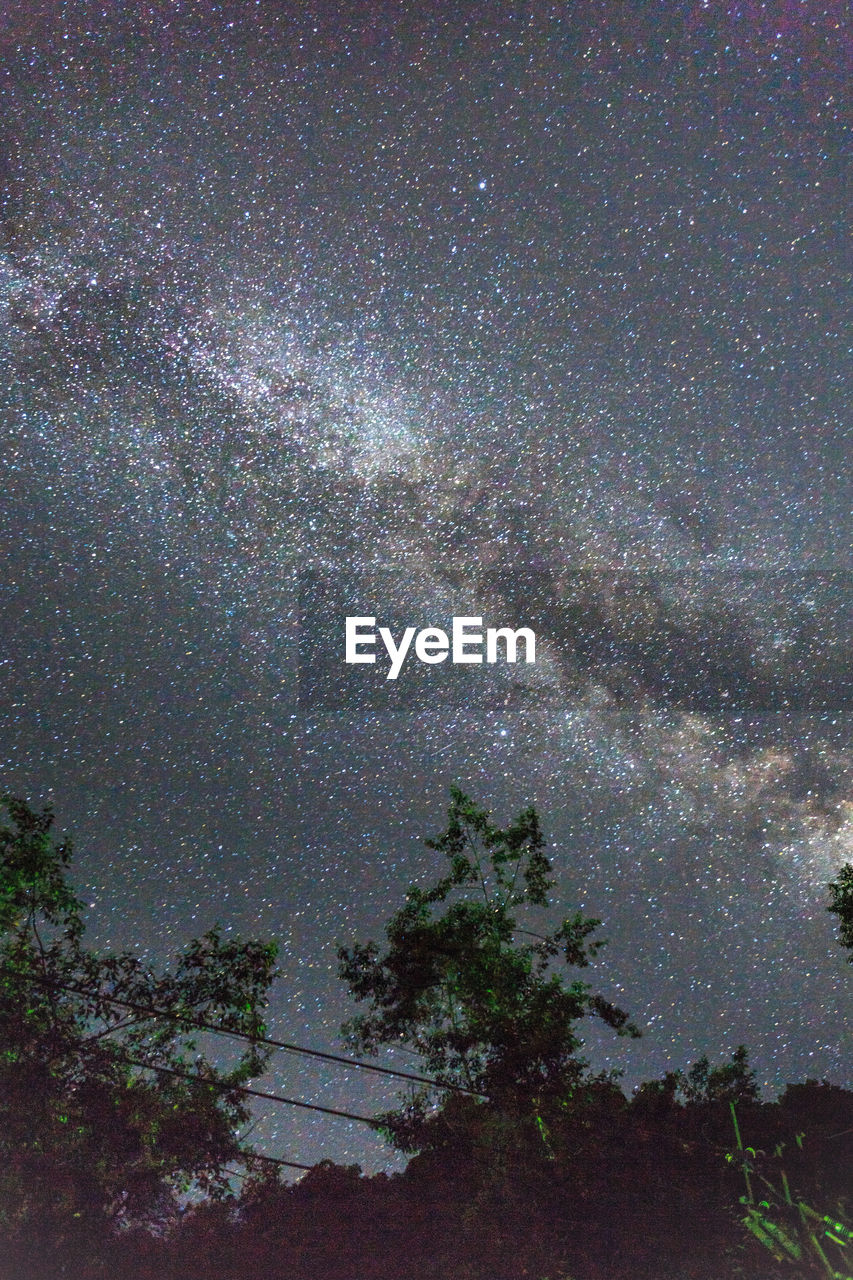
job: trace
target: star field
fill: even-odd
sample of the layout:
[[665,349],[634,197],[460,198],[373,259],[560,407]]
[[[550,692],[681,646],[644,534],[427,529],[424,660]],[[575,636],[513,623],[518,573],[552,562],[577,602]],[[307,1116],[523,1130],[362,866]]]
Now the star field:
[[[521,5],[510,15],[472,5],[133,3],[120,10],[78,0],[18,6],[0,33],[0,342],[2,346],[2,786],[54,806],[76,843],[75,869],[96,942],[162,956],[212,925],[281,941],[281,972],[268,1022],[273,1035],[332,1050],[348,1006],[336,974],[336,945],[376,935],[411,881],[436,874],[423,839],[439,832],[453,781],[504,819],[532,801],[548,835],[561,901],[605,920],[599,983],[645,1030],[637,1046],[588,1040],[595,1066],[623,1066],[628,1084],[746,1044],[764,1085],[817,1076],[850,1086],[850,975],[826,912],[826,883],[853,853],[848,352],[843,8],[839,2]],[[537,629],[536,667],[409,668],[390,686],[377,668],[343,666],[343,618],[372,613],[396,631],[468,615]],[[307,1162],[326,1156],[382,1168],[388,1153],[360,1126],[268,1107],[253,1137],[262,1151]],[[356,1112],[389,1104],[388,1085],[297,1059],[277,1058],[267,1086]]]

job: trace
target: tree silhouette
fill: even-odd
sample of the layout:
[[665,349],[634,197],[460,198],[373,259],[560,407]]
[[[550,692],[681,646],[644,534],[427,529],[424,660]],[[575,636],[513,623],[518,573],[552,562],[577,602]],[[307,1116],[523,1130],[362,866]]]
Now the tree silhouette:
[[[492,824],[487,813],[454,787],[446,832],[426,844],[447,857],[450,870],[429,889],[410,888],[404,906],[393,915],[386,928],[388,948],[382,956],[374,942],[339,949],[340,973],[357,1001],[369,1001],[370,1011],[356,1016],[343,1028],[349,1042],[359,1053],[374,1053],[382,1046],[407,1045],[419,1054],[430,1073],[443,1083],[482,1095],[503,1112],[540,1117],[544,1108],[564,1106],[587,1072],[576,1024],[587,1015],[600,1018],[621,1035],[640,1035],[625,1013],[577,979],[567,983],[553,967],[558,959],[571,968],[586,968],[603,943],[592,937],[600,921],[575,914],[550,933],[539,934],[517,928],[515,909],[526,906],[546,908],[553,883],[536,812],[530,807],[504,830]],[[404,1150],[418,1150],[426,1138],[435,1095],[428,1089],[414,1095],[404,1107],[381,1118],[393,1142]]]
[[712,1068],[707,1055],[703,1055],[688,1071],[675,1073],[679,1091],[687,1103],[701,1104],[706,1103],[738,1103],[757,1100],[758,1090],[754,1071],[749,1067],[747,1048],[741,1044],[734,1052],[730,1062]]
[[853,865],[845,864],[841,869],[836,880],[829,884],[831,900],[828,910],[839,918],[839,943],[850,951],[849,962],[853,964]]
[[44,1266],[56,1254],[67,1264],[77,1250],[90,1255],[95,1238],[105,1239],[119,1227],[168,1216],[175,1211],[175,1194],[195,1188],[214,1197],[229,1189],[227,1165],[251,1159],[236,1134],[249,1115],[238,1086],[263,1068],[266,1053],[252,1041],[226,1070],[214,1066],[198,1053],[193,1029],[196,1022],[216,1023],[252,1037],[264,1035],[262,1015],[274,969],[275,947],[261,942],[225,940],[216,929],[188,945],[171,968],[157,974],[132,953],[103,954],[84,948],[82,906],[67,878],[72,846],[53,840],[51,810],[36,811],[22,801],[5,796],[1,804],[12,823],[0,828],[0,1231],[23,1276],[37,1255]]

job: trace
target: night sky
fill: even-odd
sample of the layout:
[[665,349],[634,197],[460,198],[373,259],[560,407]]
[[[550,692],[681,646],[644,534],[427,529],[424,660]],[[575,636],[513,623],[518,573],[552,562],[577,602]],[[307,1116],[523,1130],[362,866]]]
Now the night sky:
[[[812,1076],[851,1086],[851,973],[826,910],[826,883],[853,854],[850,499],[847,406],[844,73],[849,44],[840,1],[531,4],[32,3],[0,5],[0,296],[2,359],[1,785],[54,808],[76,845],[74,872],[98,946],[132,946],[158,962],[212,925],[282,943],[270,1034],[340,1052],[339,1023],[354,1011],[336,974],[336,946],[377,935],[412,880],[425,884],[440,868],[422,840],[440,832],[454,781],[505,821],[530,802],[538,807],[559,885],[554,917],[581,905],[611,940],[591,977],[645,1029],[638,1044],[590,1035],[594,1067],[624,1067],[627,1085],[745,1044],[768,1088]],[[468,615],[537,630],[536,666],[409,666],[391,683],[382,667],[343,665],[345,615],[373,615],[396,632]],[[390,1157],[365,1126],[269,1107],[252,1136],[261,1151],[307,1163],[325,1156],[379,1169]],[[260,1086],[357,1112],[391,1105],[394,1086],[280,1054]]]

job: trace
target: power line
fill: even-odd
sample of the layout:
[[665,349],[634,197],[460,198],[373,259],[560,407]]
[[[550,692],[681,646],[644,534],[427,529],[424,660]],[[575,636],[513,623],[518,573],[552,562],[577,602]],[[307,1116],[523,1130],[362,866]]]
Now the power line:
[[[247,1158],[247,1163],[251,1163],[251,1161],[259,1161],[283,1167],[294,1168],[309,1171],[313,1170],[317,1166],[307,1165],[253,1152]],[[237,1170],[227,1169],[229,1175],[240,1178],[244,1178],[249,1176]]]
[[293,1099],[277,1094],[202,1076],[197,1074],[136,1059],[124,1054],[119,1054],[120,1059],[131,1065],[206,1085],[224,1092],[235,1092],[300,1108],[332,1115],[365,1123],[375,1129],[378,1125],[374,1118],[316,1104]]
[[[141,1014],[186,1024],[192,1029],[226,1035],[255,1044],[265,1044],[271,1047],[368,1070],[482,1098],[487,1096],[462,1086],[441,1083],[417,1074],[399,1071],[265,1037],[252,1037],[246,1033],[183,1017],[175,1013],[100,994],[95,998]],[[119,1053],[118,1057],[129,1065],[205,1085],[223,1092],[231,1092],[364,1123],[375,1130],[378,1126],[375,1118],[244,1086],[225,1082],[138,1059]],[[92,998],[91,992],[38,975],[24,973],[0,964],[0,973],[45,987]],[[314,1166],[251,1152],[247,1158],[310,1172]]]
[[[208,1085],[224,1092],[238,1092],[242,1094],[366,1123],[375,1128],[375,1122],[373,1118],[358,1114],[290,1098],[280,1095],[218,1080],[137,1059],[120,1052],[118,1057],[130,1065]],[[22,974],[0,965],[0,972],[24,978],[42,985],[78,994],[87,994],[67,985],[33,975]],[[184,1021],[179,1016],[158,1011],[146,1010],[144,1006],[135,1006],[129,1002],[114,1000],[110,997],[100,997],[111,1003],[173,1019]],[[243,1039],[252,1039],[243,1033],[227,1032]],[[194,1029],[201,1029],[206,1024],[192,1023]]]
[[98,999],[148,1016],[189,1024],[190,1028],[228,1036],[255,1044],[261,1044],[288,1052],[341,1064],[358,1069],[425,1084],[447,1091],[456,1092],[482,1098],[487,1096],[465,1086],[452,1083],[443,1083],[422,1075],[389,1068],[267,1037],[252,1037],[247,1033],[186,1017],[172,1012],[138,1004],[116,997],[99,994],[95,997],[86,990],[33,974],[25,974],[5,966],[0,966],[0,973],[66,992]]
[[[190,1028],[229,1036],[255,1044],[266,1044],[271,1047],[385,1074],[479,1097],[485,1096],[462,1086],[441,1083],[417,1074],[399,1071],[265,1037],[252,1037],[245,1033],[186,1018],[181,1015],[109,996],[98,995],[98,999],[144,1015],[188,1024]],[[206,1084],[223,1092],[231,1092],[364,1123],[376,1130],[377,1124],[375,1118],[240,1085],[232,1084],[142,1060],[120,1053],[119,1057],[129,1065],[194,1082]],[[91,997],[91,992],[38,975],[28,974],[0,965],[0,973],[64,992]],[[289,1167],[310,1171],[311,1166],[257,1154],[253,1158]]]
[[[374,1118],[277,1094],[202,1076],[176,1068],[137,1059],[120,1052],[118,1057],[129,1065],[208,1086],[222,1092],[235,1093],[364,1123],[375,1130],[378,1126]],[[41,985],[75,994],[90,994],[77,988],[35,975],[23,974],[6,966],[0,966],[0,973],[19,978]],[[257,1160],[283,1167],[311,1171],[314,1166],[249,1151],[247,1161]],[[110,997],[100,996],[103,1000],[136,1011],[177,1021],[186,1021],[178,1015],[152,1009]],[[253,1042],[251,1037],[245,1034],[196,1022],[190,1024],[193,1028],[204,1029],[230,1035]],[[374,1068],[388,1074],[405,1074],[406,1078],[417,1078],[408,1073],[398,1073],[382,1068]],[[317,1051],[306,1050],[306,1052],[336,1060],[338,1056],[322,1054]],[[282,1042],[262,1041],[283,1048],[291,1048]],[[352,1063],[363,1067],[370,1064]]]

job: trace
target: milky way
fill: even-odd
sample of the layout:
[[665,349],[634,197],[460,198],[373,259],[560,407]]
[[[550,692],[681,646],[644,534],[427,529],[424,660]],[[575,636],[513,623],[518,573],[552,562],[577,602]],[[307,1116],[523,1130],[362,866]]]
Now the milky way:
[[[213,923],[282,942],[270,1027],[283,1038],[332,1049],[348,1006],[335,974],[335,946],[377,933],[410,882],[437,871],[422,838],[439,832],[452,781],[503,816],[537,804],[561,885],[557,909],[578,905],[606,922],[600,981],[646,1030],[637,1047],[590,1041],[595,1065],[624,1067],[628,1083],[746,1043],[767,1086],[815,1075],[850,1085],[850,975],[825,910],[825,884],[853,853],[849,439],[843,428],[846,378],[842,5],[538,5],[483,19],[473,6],[129,4],[108,18],[96,4],[24,5],[2,33],[0,304],[3,352],[3,786],[54,806],[77,843],[76,869],[96,941],[161,957]],[[445,624],[456,614],[537,627],[536,667],[408,668],[392,687],[377,669],[342,665],[346,614],[376,614],[391,626]],[[262,1150],[307,1162],[325,1155],[379,1168],[387,1157],[373,1136],[340,1120],[305,1121],[281,1107],[254,1134]],[[295,1060],[275,1061],[268,1086],[356,1111],[388,1103],[379,1085]]]

